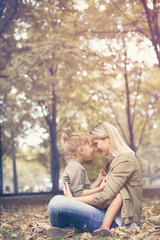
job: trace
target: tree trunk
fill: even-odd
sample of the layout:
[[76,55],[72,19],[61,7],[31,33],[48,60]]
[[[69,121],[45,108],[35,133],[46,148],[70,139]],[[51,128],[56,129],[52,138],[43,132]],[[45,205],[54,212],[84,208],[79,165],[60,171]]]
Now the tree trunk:
[[13,139],[12,146],[12,154],[13,168],[13,178],[14,192],[16,195],[18,192],[18,187],[17,174],[16,161],[15,146],[14,140]]
[[59,179],[59,171],[60,167],[59,160],[59,154],[56,144],[56,133],[53,127],[50,132],[51,135],[52,133],[51,140],[51,173],[52,181],[53,187],[52,185],[52,190],[54,193],[58,192],[59,184],[58,185]]
[[148,178],[150,186],[152,183],[152,179],[151,168],[149,160],[148,162]]
[[[60,168],[59,157],[59,152],[57,146],[57,141],[56,122],[56,100],[55,87],[53,83],[52,88],[52,97],[51,112],[50,110],[46,103],[42,100],[39,100],[39,105],[41,106],[42,112],[48,126],[49,126],[50,142],[51,160],[51,172],[52,184],[53,184],[52,188],[52,192],[56,193],[59,189],[59,172]],[[45,108],[46,111],[42,110]],[[47,111],[47,115],[46,113]]]
[[126,109],[127,119],[129,134],[129,144],[131,149],[135,152],[136,150],[134,143],[133,126],[133,124],[131,120],[131,112],[130,107],[131,109],[130,102],[130,95],[128,79],[127,66],[127,53],[125,41],[123,38],[124,47],[125,53],[124,51],[125,56],[125,60],[124,62],[125,66],[125,70],[124,75],[125,83],[126,99],[127,103],[126,104]]
[[129,91],[128,80],[127,74],[124,74],[125,82],[126,93],[127,105],[126,109],[127,115],[128,128],[129,132],[130,147],[134,152],[135,150],[134,140],[133,131],[133,127],[131,121],[130,105],[130,100],[129,95],[130,95]]
[[7,4],[7,1],[1,2],[0,5],[0,15],[1,19],[0,32],[0,36],[4,33],[6,28],[9,24],[10,23],[13,21],[13,18],[17,11],[18,4],[18,0],[9,0]]
[[3,171],[2,156],[2,127],[0,124],[0,195],[4,194],[3,193]]
[[53,187],[52,185],[52,190],[54,193],[58,192],[58,191],[59,183],[58,185],[59,179],[59,171],[60,167],[59,158],[59,152],[57,146],[57,140],[56,123],[56,98],[54,86],[53,84],[52,97],[52,116],[50,124],[50,130],[51,148],[51,173],[52,181]]

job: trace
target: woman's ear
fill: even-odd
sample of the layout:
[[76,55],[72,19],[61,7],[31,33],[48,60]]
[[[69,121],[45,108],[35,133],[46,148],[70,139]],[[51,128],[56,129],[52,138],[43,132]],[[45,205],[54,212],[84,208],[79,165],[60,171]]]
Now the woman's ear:
[[106,138],[110,144],[110,136],[108,135],[107,134]]

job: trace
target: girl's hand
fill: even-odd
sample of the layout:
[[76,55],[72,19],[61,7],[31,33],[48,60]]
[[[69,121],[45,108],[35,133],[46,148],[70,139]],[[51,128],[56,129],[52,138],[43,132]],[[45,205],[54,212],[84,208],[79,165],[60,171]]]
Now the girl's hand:
[[72,194],[70,190],[69,185],[67,182],[63,181],[63,187],[64,195],[68,197],[73,198]]
[[98,176],[101,181],[106,177],[107,173],[103,168],[99,173]]
[[107,182],[106,178],[104,178],[101,183],[100,186],[101,190],[103,190],[107,183]]

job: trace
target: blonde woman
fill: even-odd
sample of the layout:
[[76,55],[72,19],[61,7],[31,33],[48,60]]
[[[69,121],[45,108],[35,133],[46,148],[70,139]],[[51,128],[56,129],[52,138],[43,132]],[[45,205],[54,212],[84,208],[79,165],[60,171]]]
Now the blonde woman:
[[[62,236],[70,230],[66,227],[72,226],[81,230],[90,232],[97,236],[102,231],[103,236],[103,222],[106,211],[106,207],[110,205],[119,192],[121,196],[123,203],[120,213],[111,224],[111,228],[123,225],[124,226],[139,225],[142,207],[142,177],[140,168],[134,152],[130,149],[124,141],[115,127],[111,124],[107,122],[101,122],[93,128],[91,132],[93,139],[95,150],[101,154],[104,157],[108,156],[110,163],[110,165],[106,184],[103,191],[86,196],[78,197],[73,197],[70,191],[68,184],[66,183],[64,187],[64,192],[67,197],[63,196],[56,196],[52,198],[48,206],[50,221],[55,230],[53,232],[58,236]],[[98,229],[102,229],[97,233]]]

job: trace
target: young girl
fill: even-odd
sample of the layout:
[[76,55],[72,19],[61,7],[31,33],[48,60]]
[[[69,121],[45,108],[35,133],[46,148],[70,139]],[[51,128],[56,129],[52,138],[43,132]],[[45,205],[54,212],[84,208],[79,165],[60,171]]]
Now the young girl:
[[[68,184],[71,192],[74,197],[86,196],[95,193],[101,192],[106,184],[106,171],[101,170],[97,178],[94,183],[90,185],[87,174],[84,167],[81,164],[85,161],[91,161],[94,149],[93,146],[93,140],[90,134],[85,133],[81,132],[75,132],[67,137],[63,134],[61,138],[61,142],[63,145],[64,150],[66,159],[68,163],[64,171],[63,177],[64,179],[64,189],[67,183]],[[108,208],[102,225],[99,229],[94,231],[92,235],[97,235],[102,234],[100,235],[106,236],[111,235],[111,231],[109,229],[114,219],[122,204],[121,194],[118,194],[112,202]],[[57,237],[67,233],[62,229],[54,228],[54,227],[47,230],[47,236],[52,237]],[[71,229],[66,229],[66,231],[71,231]]]
[[91,185],[89,180],[85,169],[82,165],[83,162],[92,160],[94,148],[93,145],[93,141],[91,135],[83,132],[73,132],[72,134],[67,137],[66,137],[64,133],[61,137],[61,141],[65,154],[67,165],[64,171],[63,176],[63,180],[68,183],[72,194],[75,197],[81,196],[85,196],[98,192],[102,191],[105,185],[105,183],[100,185],[100,184],[106,175],[106,171],[100,171],[100,172],[97,178],[93,184]]

